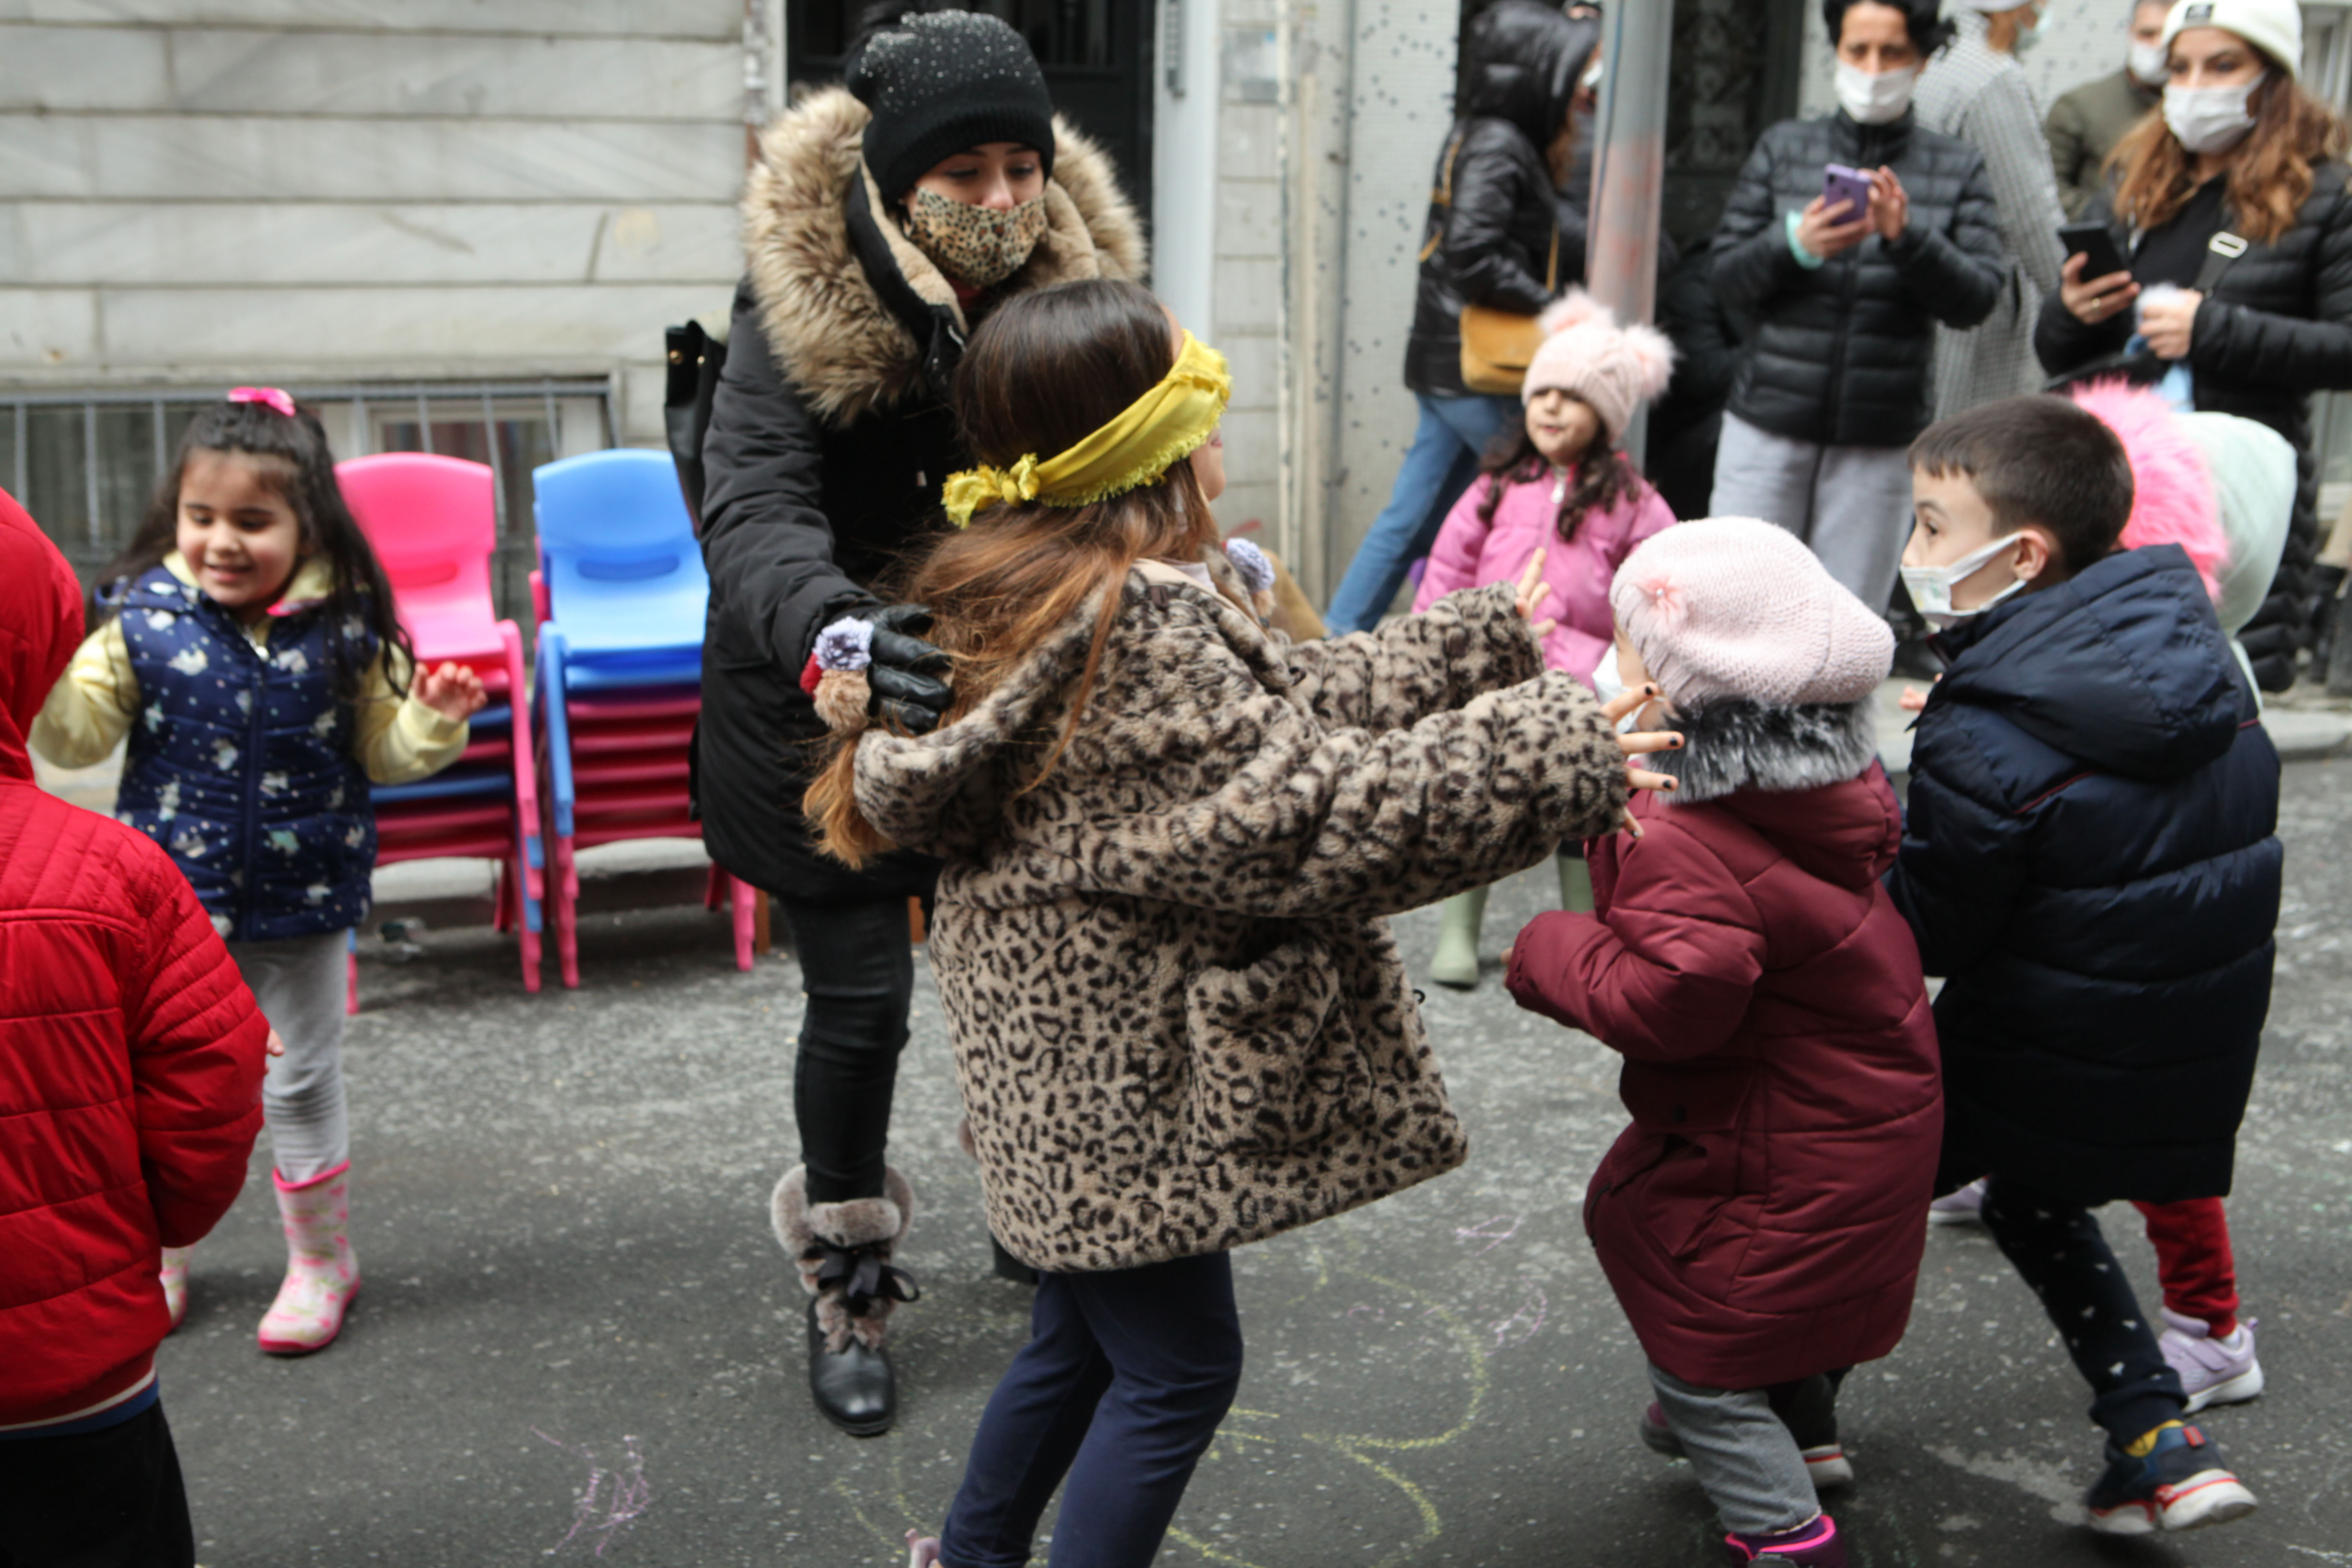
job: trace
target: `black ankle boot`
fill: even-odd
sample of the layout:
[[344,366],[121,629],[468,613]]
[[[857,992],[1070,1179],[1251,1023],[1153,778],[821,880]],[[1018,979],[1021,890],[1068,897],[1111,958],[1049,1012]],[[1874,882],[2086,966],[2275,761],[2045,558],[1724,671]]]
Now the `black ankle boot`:
[[847,1434],[860,1437],[883,1435],[894,1425],[897,1412],[895,1376],[886,1348],[867,1348],[853,1334],[845,1349],[836,1354],[827,1349],[827,1336],[818,1321],[821,1300],[810,1301],[807,1321],[808,1376],[811,1393],[820,1413]]

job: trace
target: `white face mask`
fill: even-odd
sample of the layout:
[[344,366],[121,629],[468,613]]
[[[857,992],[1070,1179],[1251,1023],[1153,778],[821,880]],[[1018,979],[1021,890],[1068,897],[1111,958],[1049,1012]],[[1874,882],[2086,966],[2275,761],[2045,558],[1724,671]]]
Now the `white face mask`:
[[2135,42],[2129,46],[2128,68],[2133,77],[2143,85],[2149,88],[2163,88],[2168,79],[2168,49],[2161,44],[2145,44]]
[[1835,68],[1835,93],[1841,106],[1855,122],[1870,125],[1887,123],[1900,118],[1909,108],[1919,72],[1916,67],[1878,73],[1868,72],[1840,59]]
[[2017,579],[1982,604],[1965,610],[1953,607],[1951,597],[1953,589],[1980,570],[2024,535],[2014,533],[1993,542],[1949,564],[1923,566],[1903,565],[1900,573],[1916,609],[1938,629],[1945,629],[1986,612],[2025,588],[2024,580]]
[[2038,12],[2031,22],[2021,26],[2011,45],[2012,57],[2021,58],[2042,41],[2042,17]]
[[[1616,649],[1613,643],[1604,653],[1599,664],[1591,673],[1591,681],[1598,700],[1604,707],[1623,694],[1628,689],[1622,677]],[[1620,735],[1635,732],[1639,710],[1616,721],[1615,728]]]
[[2167,124],[2185,150],[2191,154],[2219,153],[2235,146],[2256,124],[2247,107],[2251,95],[2268,78],[2266,73],[2242,86],[2195,89],[2168,86],[2163,92],[2163,115]]

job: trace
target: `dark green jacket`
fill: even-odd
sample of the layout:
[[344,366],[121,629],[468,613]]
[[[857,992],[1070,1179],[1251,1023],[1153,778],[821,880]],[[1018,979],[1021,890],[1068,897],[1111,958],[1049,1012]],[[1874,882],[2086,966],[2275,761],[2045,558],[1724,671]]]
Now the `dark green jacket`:
[[2116,144],[2148,112],[2160,103],[2160,91],[2144,87],[2126,68],[2077,87],[2057,100],[2046,118],[2044,128],[2064,210],[2070,219],[2079,218],[2093,196],[2106,185],[2100,167]]

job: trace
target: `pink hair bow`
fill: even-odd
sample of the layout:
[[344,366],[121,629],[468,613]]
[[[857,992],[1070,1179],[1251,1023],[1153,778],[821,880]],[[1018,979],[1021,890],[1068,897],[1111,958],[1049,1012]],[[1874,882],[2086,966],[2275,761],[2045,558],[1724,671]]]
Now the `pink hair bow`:
[[296,404],[290,395],[282,389],[269,387],[242,386],[231,390],[227,395],[227,402],[242,404],[257,403],[266,404],[283,416],[292,419],[296,415]]

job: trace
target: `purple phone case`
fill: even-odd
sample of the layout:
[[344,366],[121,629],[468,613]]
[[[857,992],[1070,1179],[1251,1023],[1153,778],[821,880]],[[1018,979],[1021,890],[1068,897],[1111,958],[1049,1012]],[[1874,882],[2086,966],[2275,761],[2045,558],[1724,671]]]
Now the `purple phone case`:
[[1868,174],[1842,165],[1832,163],[1825,167],[1823,187],[1824,211],[1834,208],[1842,199],[1852,203],[1850,209],[1835,221],[1842,223],[1853,223],[1864,217],[1868,211],[1871,181]]

